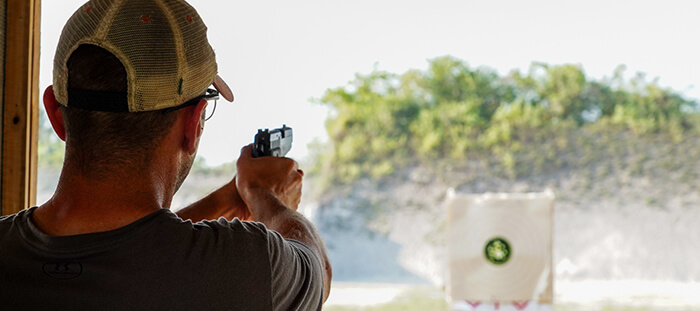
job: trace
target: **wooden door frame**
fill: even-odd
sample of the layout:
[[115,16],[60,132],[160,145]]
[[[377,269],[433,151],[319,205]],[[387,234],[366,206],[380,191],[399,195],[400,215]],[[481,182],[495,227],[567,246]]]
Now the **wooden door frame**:
[[6,0],[6,30],[4,76],[4,90],[2,106],[2,158],[1,201],[2,215],[12,214],[36,204],[37,159],[39,106],[39,94],[40,22],[41,0]]

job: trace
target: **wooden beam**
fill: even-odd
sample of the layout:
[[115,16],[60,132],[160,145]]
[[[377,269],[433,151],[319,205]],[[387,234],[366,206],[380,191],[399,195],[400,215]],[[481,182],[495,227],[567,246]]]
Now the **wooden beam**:
[[40,39],[40,16],[41,0],[7,0],[5,59],[3,115],[2,148],[2,215],[13,214],[36,203],[36,186],[37,166],[39,73]]

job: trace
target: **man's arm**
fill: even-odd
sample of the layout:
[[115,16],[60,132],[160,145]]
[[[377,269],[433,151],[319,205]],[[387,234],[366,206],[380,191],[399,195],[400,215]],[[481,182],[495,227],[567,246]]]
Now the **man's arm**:
[[236,177],[232,181],[211,193],[202,199],[176,212],[179,217],[185,220],[189,220],[196,222],[203,220],[214,220],[223,217],[230,220],[237,217],[242,220],[246,220],[250,218],[250,211],[240,196],[236,184]]
[[323,241],[312,223],[302,215],[296,211],[301,198],[301,188],[303,173],[298,167],[296,162],[288,158],[266,157],[252,158],[252,144],[241,149],[241,155],[237,163],[238,171],[237,186],[240,196],[249,208],[251,215],[251,220],[262,222],[268,229],[276,231],[286,239],[294,239],[308,246],[315,254],[319,258],[322,269],[321,273],[323,278],[323,302],[327,299],[330,292],[330,283],[332,276],[332,270]]

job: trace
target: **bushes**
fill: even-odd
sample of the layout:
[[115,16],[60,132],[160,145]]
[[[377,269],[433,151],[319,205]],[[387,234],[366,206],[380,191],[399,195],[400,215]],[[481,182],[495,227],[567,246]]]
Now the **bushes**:
[[332,116],[325,120],[332,147],[318,158],[319,168],[332,182],[350,182],[363,176],[377,178],[395,172],[396,168],[415,162],[434,164],[437,160],[458,163],[473,155],[482,158],[493,159],[502,166],[506,175],[513,177],[546,164],[556,164],[557,153],[566,151],[571,129],[593,126],[605,126],[623,131],[630,130],[639,135],[664,132],[679,140],[692,125],[698,103],[686,99],[671,90],[661,88],[656,81],[648,82],[640,75],[629,81],[621,79],[622,69],[618,68],[611,81],[589,81],[580,67],[573,65],[552,66],[534,62],[526,76],[516,71],[502,78],[492,70],[481,68],[473,69],[461,60],[447,56],[431,60],[426,71],[413,70],[400,75],[378,71],[358,76],[346,86],[327,90],[320,101],[332,108]]

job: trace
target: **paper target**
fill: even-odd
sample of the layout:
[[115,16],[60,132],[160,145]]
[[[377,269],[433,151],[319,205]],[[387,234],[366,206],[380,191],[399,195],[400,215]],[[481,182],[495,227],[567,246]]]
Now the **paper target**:
[[524,194],[493,194],[461,196],[453,196],[448,199],[449,225],[448,247],[449,251],[449,293],[453,301],[465,301],[504,302],[536,300],[544,303],[552,301],[552,228],[553,194],[547,192]]

